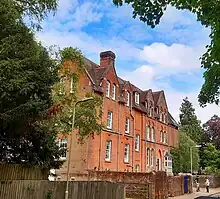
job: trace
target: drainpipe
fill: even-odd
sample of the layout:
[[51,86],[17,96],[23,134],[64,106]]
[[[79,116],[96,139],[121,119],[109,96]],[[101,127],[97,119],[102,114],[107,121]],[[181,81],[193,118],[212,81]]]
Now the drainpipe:
[[121,106],[119,102],[118,111],[118,139],[117,154],[117,171],[121,170],[120,169],[119,167],[120,163],[120,157],[119,159],[120,155],[120,110]]
[[[102,131],[100,134],[100,139],[99,154],[99,165],[98,166],[99,170],[103,169],[101,167],[101,157],[102,143]],[[102,112],[101,122],[102,124],[103,120],[104,115],[103,117],[104,113],[104,94],[103,97],[103,101],[102,108]]]
[[132,148],[132,173],[134,170],[134,159],[135,151],[134,147],[135,143],[134,144],[135,140],[135,118],[133,114],[132,115],[133,101],[133,92],[131,92],[131,103],[130,110],[130,114],[133,120],[133,133]]

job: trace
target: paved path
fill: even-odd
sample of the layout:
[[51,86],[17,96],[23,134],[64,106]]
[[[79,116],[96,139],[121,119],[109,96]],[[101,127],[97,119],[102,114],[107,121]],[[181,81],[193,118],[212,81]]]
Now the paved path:
[[220,188],[210,189],[210,193],[206,193],[206,192],[205,188],[200,188],[200,192],[196,192],[194,189],[194,192],[191,194],[186,194],[181,196],[173,197],[168,198],[170,199],[193,199],[199,196],[206,196],[220,192]]

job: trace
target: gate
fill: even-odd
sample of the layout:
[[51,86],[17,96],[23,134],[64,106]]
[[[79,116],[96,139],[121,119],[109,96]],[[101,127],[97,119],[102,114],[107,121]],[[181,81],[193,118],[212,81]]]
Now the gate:
[[188,193],[189,191],[188,189],[189,185],[188,187],[189,181],[189,177],[188,176],[184,176],[184,193]]

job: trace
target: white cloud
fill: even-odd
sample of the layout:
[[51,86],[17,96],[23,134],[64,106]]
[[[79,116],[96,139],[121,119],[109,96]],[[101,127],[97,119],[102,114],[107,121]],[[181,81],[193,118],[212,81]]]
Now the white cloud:
[[[197,99],[199,92],[198,88],[200,88],[202,83],[201,78],[196,77],[195,82],[195,86],[188,91],[182,91],[180,87],[180,89],[173,89],[171,82],[167,76],[179,76],[183,81],[188,82],[193,82],[194,71],[195,72],[201,71],[199,60],[200,53],[197,53],[202,50],[197,47],[192,47],[180,44],[174,44],[170,46],[166,46],[165,44],[157,43],[151,44],[153,45],[145,46],[142,52],[143,58],[148,61],[148,65],[143,65],[130,72],[122,73],[120,75],[127,80],[131,81],[135,85],[144,90],[151,88],[155,91],[164,89],[170,111],[177,121],[179,117],[179,108],[181,104],[183,99],[187,96],[192,103],[195,108],[199,119],[203,122],[207,121],[210,117],[220,112],[220,107],[213,104],[209,105],[205,108],[201,108],[198,103],[198,99]],[[200,79],[200,81],[196,80]]]
[[165,43],[153,43],[153,44],[146,46],[145,45],[142,51],[141,50],[141,55],[142,59],[146,61],[156,70],[158,75],[167,76],[173,75],[177,73],[181,74],[182,73],[189,73],[196,70],[200,69],[200,62],[199,58],[200,58],[204,51],[204,47],[200,45],[198,46],[190,46],[182,44],[174,43],[173,44],[169,46],[164,44]]
[[[127,5],[117,8],[112,6],[112,2],[107,0],[91,2],[92,1],[64,0],[60,0],[58,12],[54,17],[50,16],[47,21],[44,21],[43,27],[43,31],[37,33],[37,38],[42,41],[45,45],[59,45],[61,48],[70,46],[80,48],[84,54],[94,61],[99,62],[99,52],[106,50],[111,50],[116,53],[116,66],[120,71],[127,70],[119,75],[132,82],[143,89],[165,90],[169,107],[172,114],[178,120],[179,108],[180,104],[183,98],[187,96],[192,101],[198,115],[202,122],[210,118],[220,108],[210,104],[205,110],[199,107],[197,101],[198,89],[201,85],[201,78],[197,73],[201,70],[199,58],[204,51],[204,46],[208,41],[208,36],[209,31],[199,26],[194,15],[184,11],[177,11],[176,9],[169,7],[162,19],[160,25],[153,30],[148,28],[145,24],[138,19],[132,19],[132,7]],[[174,89],[172,86],[172,77],[179,78],[184,84],[195,83],[195,87],[193,86],[190,91],[185,92],[180,89]],[[117,59],[123,64],[123,61],[142,62],[139,67],[132,71],[128,65],[117,65]],[[96,27],[95,31],[100,31],[92,34],[88,31],[85,33],[83,27],[95,22],[104,22]],[[143,41],[153,42],[152,44],[144,46]],[[164,45],[164,41],[171,45]],[[189,42],[192,45],[184,45]]]

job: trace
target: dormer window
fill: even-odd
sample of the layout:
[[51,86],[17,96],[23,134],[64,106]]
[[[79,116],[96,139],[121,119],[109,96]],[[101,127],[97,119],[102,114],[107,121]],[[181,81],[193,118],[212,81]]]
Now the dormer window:
[[106,93],[106,97],[110,97],[110,83],[111,82],[107,81]]
[[137,92],[135,92],[135,103],[138,104],[139,104],[140,98],[140,94]]
[[164,113],[160,112],[160,121],[163,122],[163,114]]
[[130,106],[130,94],[127,90],[126,92],[126,105],[129,106]]
[[145,101],[145,107],[147,111],[148,109],[148,103],[149,102]]
[[164,113],[164,123],[166,123],[166,113]]
[[114,83],[112,86],[112,99],[115,100],[116,98],[116,85]]

